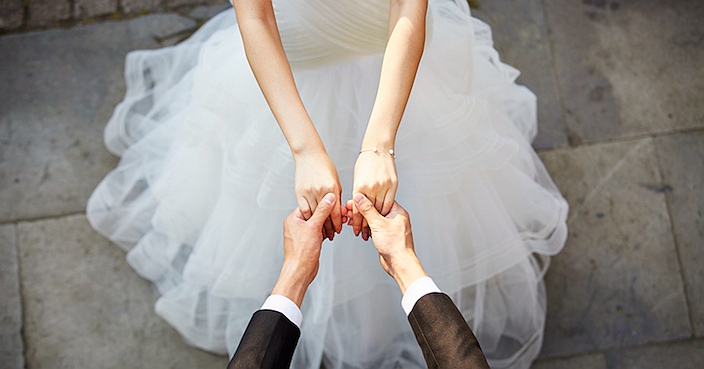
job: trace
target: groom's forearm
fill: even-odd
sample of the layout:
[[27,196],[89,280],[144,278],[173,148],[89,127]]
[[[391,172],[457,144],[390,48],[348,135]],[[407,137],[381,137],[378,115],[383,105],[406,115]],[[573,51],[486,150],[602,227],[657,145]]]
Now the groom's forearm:
[[307,270],[311,268],[305,263],[298,263],[285,261],[280,273],[279,279],[272,291],[272,295],[281,295],[286,297],[295,303],[300,308],[308,287],[315,277],[315,270]]

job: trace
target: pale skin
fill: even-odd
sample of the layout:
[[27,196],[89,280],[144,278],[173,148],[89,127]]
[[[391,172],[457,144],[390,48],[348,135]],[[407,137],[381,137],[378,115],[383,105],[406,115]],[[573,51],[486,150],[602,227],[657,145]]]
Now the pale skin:
[[[326,193],[333,193],[339,202],[341,196],[341,186],[335,165],[328,155],[324,145],[307,112],[296,87],[292,72],[284,51],[276,22],[271,0],[234,0],[233,2],[248,61],[267,102],[291,149],[296,168],[295,183],[295,193],[299,208],[304,219],[309,219]],[[355,165],[353,191],[365,194],[381,214],[388,214],[394,204],[398,181],[394,158],[386,152],[395,146],[396,134],[411,91],[425,43],[425,21],[427,9],[427,0],[390,0],[390,8],[387,46],[384,55],[377,94],[360,150],[379,148],[379,153],[365,151],[360,154]],[[333,209],[323,226],[323,236],[331,239],[342,230],[343,214],[339,208]],[[371,233],[358,210],[353,209],[351,216],[355,235],[361,235],[366,241]]]
[[371,237],[378,252],[381,266],[397,283],[402,293],[406,292],[407,288],[417,279],[428,276],[416,255],[414,248],[414,244],[409,214],[395,201],[386,216],[380,214],[370,200],[361,193],[354,194],[354,199],[347,202],[347,214],[355,210],[367,220],[370,230]]
[[409,214],[395,201],[386,217],[381,215],[368,198],[361,194],[356,194],[353,200],[349,200],[345,206],[338,205],[338,201],[334,193],[328,193],[321,200],[311,217],[306,220],[298,207],[283,222],[284,246],[284,261],[277,282],[271,293],[287,297],[300,308],[308,288],[317,275],[324,236],[321,231],[326,220],[334,210],[340,211],[343,222],[352,221],[347,217],[355,208],[368,222],[373,241],[378,252],[381,266],[397,283],[402,293],[416,280],[427,275],[415,253]]
[[339,211],[342,215],[342,220],[346,221],[347,207],[341,206],[333,193],[328,193],[323,197],[312,215],[306,221],[300,209],[296,208],[284,221],[283,227],[284,241],[284,260],[278,281],[273,289],[272,294],[282,295],[290,299],[300,308],[307,289],[316,276],[319,268],[319,261],[323,239],[322,227],[333,211]]

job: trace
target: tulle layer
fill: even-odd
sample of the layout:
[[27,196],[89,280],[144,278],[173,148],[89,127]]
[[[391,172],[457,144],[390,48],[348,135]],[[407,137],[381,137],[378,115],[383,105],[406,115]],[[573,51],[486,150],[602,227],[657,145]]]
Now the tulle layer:
[[[161,294],[155,309],[193,345],[216,353],[233,353],[252,313],[260,307],[275,283],[283,259],[281,225],[284,218],[296,205],[293,189],[294,167],[290,151],[249,69],[231,9],[210,20],[190,39],[174,47],[129,53],[126,65],[127,94],[106,127],[107,148],[122,157],[119,165],[102,181],[89,200],[88,216],[94,228],[128,251],[127,260],[139,274],[153,282]],[[562,248],[566,235],[567,205],[529,144],[536,132],[535,95],[514,83],[518,71],[500,62],[487,25],[470,17],[465,2],[431,1],[432,30],[397,139],[398,201],[411,213],[417,254],[436,283],[452,297],[474,330],[493,368],[527,368],[540,349],[545,316],[545,293],[541,279],[550,257]],[[353,368],[421,368],[426,366],[399,303],[401,296],[394,282],[381,269],[373,246],[345,231],[323,247],[320,270],[304,301],[302,335],[294,359],[295,368]],[[381,53],[370,45],[368,55],[356,54],[315,67],[303,61],[293,70],[301,96],[339,172],[344,199],[350,198],[353,168],[372,106],[380,73]],[[281,14],[279,23],[295,21]]]

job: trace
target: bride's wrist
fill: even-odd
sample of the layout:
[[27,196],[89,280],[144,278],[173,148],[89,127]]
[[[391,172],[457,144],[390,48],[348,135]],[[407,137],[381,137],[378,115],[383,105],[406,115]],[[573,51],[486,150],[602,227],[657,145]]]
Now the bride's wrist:
[[390,134],[370,134],[368,131],[367,133],[362,141],[361,149],[366,149],[374,147],[383,148],[393,148],[395,144],[395,136]]
[[396,148],[395,147],[395,137],[381,137],[381,135],[377,135],[373,138],[367,138],[366,136],[362,143],[360,150],[360,154],[365,152],[382,153],[387,153],[394,157],[395,157]]
[[373,147],[369,148],[360,150],[359,154],[367,153],[371,153],[379,155],[389,154],[392,158],[396,159],[396,153],[395,149],[391,148],[376,147]]
[[298,163],[307,159],[324,156],[328,156],[326,150],[321,141],[319,144],[315,144],[303,145],[299,147],[291,147],[293,158],[295,163]]

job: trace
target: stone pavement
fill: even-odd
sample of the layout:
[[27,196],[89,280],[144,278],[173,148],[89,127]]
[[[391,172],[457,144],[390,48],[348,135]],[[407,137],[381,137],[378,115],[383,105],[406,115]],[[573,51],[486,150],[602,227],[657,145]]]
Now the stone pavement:
[[[641,368],[700,368],[704,360],[704,20],[704,2],[693,0],[581,0],[480,0],[475,15],[491,24],[501,58],[524,72],[519,81],[534,90],[539,98],[540,133],[534,144],[550,173],[570,203],[570,236],[564,251],[554,258],[547,276],[548,318],[543,350],[533,369],[579,368],[610,369]],[[157,14],[30,33],[16,32],[0,37],[0,363],[0,368],[225,368],[226,359],[185,346],[179,335],[152,312],[156,292],[126,265],[122,251],[91,230],[82,211],[93,188],[118,161],[103,148],[101,130],[124,91],[123,68],[124,54],[132,49],[153,48],[177,42],[224,5],[173,12],[167,10]],[[4,15],[10,1],[0,4],[0,20]],[[87,1],[69,1],[74,11]]]
[[212,5],[223,4],[227,0],[1,0],[0,5],[0,32],[20,32],[61,26],[65,27],[93,23],[108,20],[124,19],[149,13],[166,11],[186,14],[195,8],[204,9],[202,5]]

